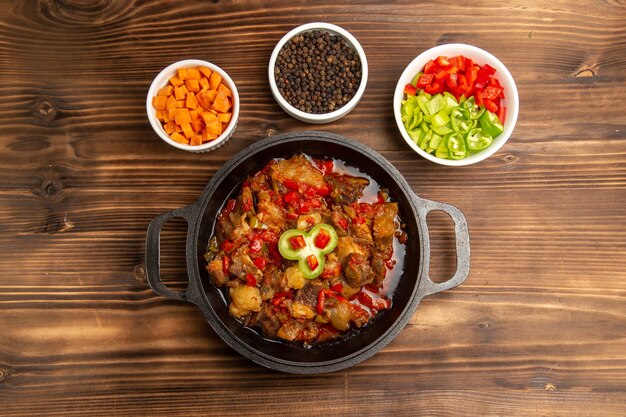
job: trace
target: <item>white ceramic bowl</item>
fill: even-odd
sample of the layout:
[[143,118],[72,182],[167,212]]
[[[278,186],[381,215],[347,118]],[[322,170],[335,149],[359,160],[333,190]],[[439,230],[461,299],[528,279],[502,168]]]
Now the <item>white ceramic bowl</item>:
[[[199,153],[210,151],[218,148],[227,142],[234,132],[238,121],[240,104],[238,92],[235,84],[225,71],[216,65],[206,61],[194,59],[187,59],[171,64],[160,72],[153,81],[148,91],[146,102],[146,109],[148,118],[152,127],[162,140],[172,146],[182,150]],[[152,105],[152,98],[156,96],[159,89],[167,85],[170,78],[176,74],[179,68],[190,68],[199,66],[205,66],[209,68],[213,71],[217,71],[222,77],[222,82],[231,90],[233,102],[232,115],[230,122],[222,134],[215,139],[196,146],[188,145],[179,143],[171,139],[164,129],[162,123],[157,119],[155,110]]]
[[[497,152],[506,142],[513,132],[519,114],[519,98],[517,88],[513,78],[504,64],[491,54],[474,46],[463,44],[446,44],[429,49],[418,56],[406,67],[397,84],[393,100],[394,113],[397,125],[404,139],[413,150],[425,158],[439,164],[451,166],[459,166],[468,165],[482,161]],[[406,84],[410,83],[416,74],[423,70],[424,65],[430,60],[441,56],[454,57],[460,55],[470,58],[479,65],[490,64],[496,71],[494,76],[504,89],[505,98],[501,100],[501,105],[506,107],[506,115],[503,132],[495,138],[490,146],[475,154],[460,160],[443,159],[428,153],[415,144],[408,134],[401,119],[401,101],[405,98],[404,91]]]
[[[268,75],[272,93],[275,99],[283,110],[298,120],[314,124],[319,124],[328,123],[339,119],[349,113],[357,104],[360,100],[365,90],[368,77],[368,66],[366,56],[364,51],[357,39],[341,27],[327,23],[316,22],[306,24],[295,28],[289,32],[278,42],[271,55],[268,68]],[[296,108],[287,102],[282,96],[279,91],[275,81],[274,70],[277,58],[280,51],[287,42],[297,34],[315,30],[323,30],[335,35],[341,35],[346,41],[358,54],[361,62],[362,72],[361,82],[354,97],[342,107],[330,113],[318,114],[313,114],[307,113]]]

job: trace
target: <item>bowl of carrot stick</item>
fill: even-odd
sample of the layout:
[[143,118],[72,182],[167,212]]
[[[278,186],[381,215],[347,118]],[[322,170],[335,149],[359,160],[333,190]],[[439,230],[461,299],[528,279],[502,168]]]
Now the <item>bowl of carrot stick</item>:
[[154,130],[161,139],[170,145],[179,149],[192,152],[205,152],[216,149],[228,141],[236,128],[239,114],[239,98],[236,86],[226,72],[216,65],[203,60],[189,59],[174,63],[163,69],[154,79],[147,94],[146,109],[149,121]]

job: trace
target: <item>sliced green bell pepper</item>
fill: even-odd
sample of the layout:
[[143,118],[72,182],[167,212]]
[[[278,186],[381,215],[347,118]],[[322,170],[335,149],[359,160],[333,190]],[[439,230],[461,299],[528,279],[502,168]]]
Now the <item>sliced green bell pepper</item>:
[[[282,233],[278,242],[278,250],[285,259],[298,261],[298,268],[306,279],[313,279],[320,275],[324,270],[325,262],[324,256],[334,250],[338,242],[338,236],[333,227],[325,223],[321,223],[314,226],[308,233],[297,229],[290,229]],[[292,243],[292,238],[302,237],[305,243],[303,247],[294,247]],[[320,234],[325,234],[324,239],[320,239]],[[317,265],[313,262],[311,256],[317,261]],[[320,248],[320,242],[324,242],[324,246]],[[315,265],[315,269],[311,269],[310,265]]]

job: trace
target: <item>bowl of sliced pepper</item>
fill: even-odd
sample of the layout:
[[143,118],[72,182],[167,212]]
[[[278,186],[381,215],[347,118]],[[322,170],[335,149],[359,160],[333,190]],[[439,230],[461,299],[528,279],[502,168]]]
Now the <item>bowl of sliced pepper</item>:
[[503,63],[490,53],[474,46],[463,44],[446,44],[429,49],[418,56],[406,67],[397,84],[394,96],[394,115],[400,132],[407,143],[413,150],[428,160],[442,165],[455,166],[468,165],[482,161],[497,152],[506,142],[513,132],[519,112],[519,97],[514,79]]

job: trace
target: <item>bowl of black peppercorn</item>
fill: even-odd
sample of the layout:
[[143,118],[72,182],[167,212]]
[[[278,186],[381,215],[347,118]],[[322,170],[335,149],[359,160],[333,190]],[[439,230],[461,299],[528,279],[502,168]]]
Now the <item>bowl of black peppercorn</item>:
[[327,23],[316,22],[303,25],[295,28],[286,34],[277,44],[271,56],[268,69],[268,75],[273,96],[282,109],[294,118],[308,123],[319,124],[328,123],[339,119],[352,111],[362,97],[367,83],[368,67],[365,52],[355,37],[341,27]]

